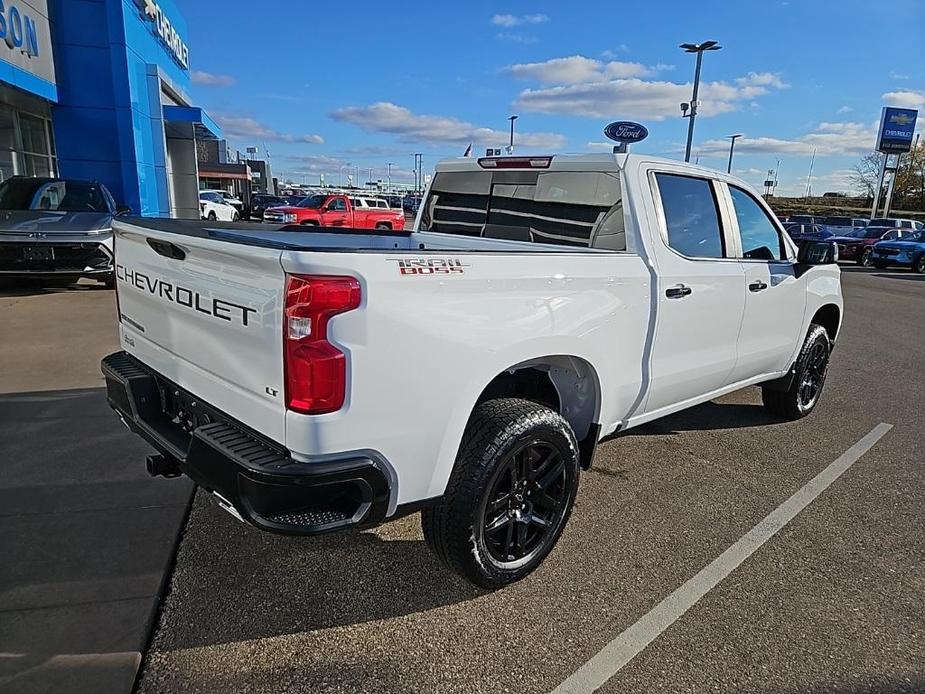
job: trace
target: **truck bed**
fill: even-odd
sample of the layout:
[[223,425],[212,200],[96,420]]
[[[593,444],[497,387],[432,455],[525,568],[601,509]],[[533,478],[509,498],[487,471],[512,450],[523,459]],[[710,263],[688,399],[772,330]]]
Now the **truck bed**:
[[457,252],[494,252],[562,254],[612,253],[606,250],[560,246],[482,237],[470,237],[429,232],[360,229],[339,227],[313,227],[307,231],[305,227],[292,225],[278,226],[256,223],[213,222],[154,218],[114,220],[113,226],[120,231],[147,230],[258,247],[291,251],[338,252],[452,251]]

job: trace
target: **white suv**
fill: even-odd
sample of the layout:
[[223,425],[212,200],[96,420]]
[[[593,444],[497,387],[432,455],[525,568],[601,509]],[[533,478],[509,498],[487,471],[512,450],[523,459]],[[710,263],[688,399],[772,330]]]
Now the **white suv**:
[[237,221],[240,217],[240,213],[233,205],[229,204],[219,192],[213,191],[201,191],[199,197],[201,218],[216,221]]

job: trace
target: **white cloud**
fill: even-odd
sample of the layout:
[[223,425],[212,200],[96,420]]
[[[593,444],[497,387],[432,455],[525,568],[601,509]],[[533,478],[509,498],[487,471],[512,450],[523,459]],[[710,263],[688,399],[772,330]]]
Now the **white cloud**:
[[525,25],[545,23],[549,21],[549,17],[544,14],[519,15],[503,14],[496,14],[490,19],[493,25],[509,28]]
[[324,139],[318,134],[296,135],[280,132],[265,125],[251,117],[217,113],[213,115],[226,135],[243,139],[248,139],[256,141],[268,141],[290,143],[317,144],[324,144]]
[[889,75],[891,79],[898,80],[907,80],[911,77],[907,74],[901,74],[891,70],[890,75]]
[[[414,114],[407,108],[388,102],[380,102],[366,106],[355,106],[338,109],[330,115],[337,121],[352,123],[367,132],[385,133],[396,135],[400,141],[411,143],[442,144],[449,143],[465,145],[469,143],[499,146],[506,144],[509,136],[507,131],[481,127],[447,116]],[[521,146],[542,149],[562,149],[567,139],[561,134],[544,132],[515,134],[515,143]]]
[[496,39],[506,40],[527,45],[534,44],[539,41],[536,37],[515,32],[500,32],[496,34]]
[[652,76],[661,70],[671,69],[675,66],[660,64],[653,66],[646,66],[640,63],[615,61],[605,62],[580,55],[575,55],[567,57],[556,58],[541,62],[510,65],[504,70],[518,78],[532,80],[544,85],[568,85],[617,79]]
[[588,150],[597,151],[611,152],[616,142],[598,141],[589,141],[585,143]]
[[[578,115],[595,118],[632,117],[659,120],[679,115],[679,103],[690,100],[691,84],[639,79],[669,66],[659,65],[647,68],[636,63],[602,62],[578,56],[539,63],[510,66],[509,71],[541,81],[541,88],[522,90],[515,104],[520,110],[556,114]],[[741,104],[773,90],[785,89],[788,85],[776,74],[751,72],[733,82],[706,82],[701,84],[699,115],[707,117],[736,110]],[[633,70],[640,74],[631,75]]]
[[236,80],[233,76],[220,74],[215,74],[199,70],[193,70],[190,74],[190,79],[193,84],[209,86],[231,86],[235,84]]
[[[855,155],[866,154],[874,149],[876,138],[876,126],[852,122],[821,122],[814,131],[793,139],[787,139],[763,136],[757,137],[743,136],[736,141],[735,154],[761,154],[810,156],[815,150],[817,157],[840,155]],[[725,155],[729,149],[729,141],[723,137],[706,141],[694,148],[704,157]]]
[[907,108],[920,108],[925,107],[925,91],[913,90],[899,90],[885,93],[881,97],[888,105]]
[[837,113],[840,114],[848,113],[854,111],[853,107],[847,105],[843,105],[837,109]]
[[629,53],[630,49],[627,44],[621,43],[614,49],[607,49],[601,52],[600,56],[606,59],[611,59],[616,58],[619,53]]

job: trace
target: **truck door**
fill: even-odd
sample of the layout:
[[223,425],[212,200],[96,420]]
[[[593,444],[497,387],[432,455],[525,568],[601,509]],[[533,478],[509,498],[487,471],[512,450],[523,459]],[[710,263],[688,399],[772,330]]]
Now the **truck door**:
[[744,284],[740,291],[745,297],[745,309],[738,344],[738,357],[732,379],[735,383],[755,376],[787,370],[800,342],[806,304],[805,283],[796,277],[794,258],[770,212],[747,191],[732,185],[722,185],[728,193],[727,202],[731,209],[735,232],[736,253],[744,272]]
[[699,397],[729,384],[737,355],[737,341],[744,310],[744,270],[732,253],[728,220],[721,212],[719,203],[721,192],[718,182],[680,170],[651,171],[647,180],[653,191],[655,222],[647,230],[653,263],[657,268],[657,290],[656,325],[650,360],[650,388],[644,411],[650,413]]
[[347,201],[344,196],[336,196],[328,200],[322,213],[322,226],[339,227],[351,226],[350,221],[352,213],[349,211]]

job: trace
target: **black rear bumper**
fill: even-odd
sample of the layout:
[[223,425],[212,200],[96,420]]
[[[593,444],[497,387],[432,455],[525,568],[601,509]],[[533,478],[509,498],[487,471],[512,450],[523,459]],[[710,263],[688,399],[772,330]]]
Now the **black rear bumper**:
[[390,493],[388,477],[372,458],[358,455],[322,462],[309,463],[293,461],[285,448],[267,439],[176,385],[124,352],[117,352],[103,359],[101,369],[106,380],[108,401],[129,427],[156,448],[169,465],[174,465],[203,488],[216,494],[237,515],[264,530],[286,534],[311,535],[359,526],[375,525],[385,519]]

